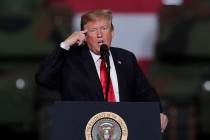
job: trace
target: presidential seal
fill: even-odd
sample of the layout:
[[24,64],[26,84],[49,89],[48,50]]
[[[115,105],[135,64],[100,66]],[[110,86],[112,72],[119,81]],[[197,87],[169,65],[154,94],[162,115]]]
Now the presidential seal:
[[86,140],[127,140],[128,134],[128,130],[126,124],[122,118],[118,115],[114,113],[110,112],[102,112],[95,115],[91,118],[87,124],[85,131]]

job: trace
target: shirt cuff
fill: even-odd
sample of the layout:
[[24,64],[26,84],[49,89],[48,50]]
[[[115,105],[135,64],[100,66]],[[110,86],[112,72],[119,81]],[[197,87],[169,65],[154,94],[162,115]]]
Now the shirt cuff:
[[70,51],[70,46],[67,45],[63,42],[61,42],[60,45],[60,47],[68,51],[69,49]]

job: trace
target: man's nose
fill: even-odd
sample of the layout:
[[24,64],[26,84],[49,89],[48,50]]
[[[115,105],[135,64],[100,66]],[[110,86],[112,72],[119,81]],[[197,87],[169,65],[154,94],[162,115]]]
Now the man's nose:
[[97,30],[97,36],[98,38],[102,37],[102,32],[99,28],[99,30]]

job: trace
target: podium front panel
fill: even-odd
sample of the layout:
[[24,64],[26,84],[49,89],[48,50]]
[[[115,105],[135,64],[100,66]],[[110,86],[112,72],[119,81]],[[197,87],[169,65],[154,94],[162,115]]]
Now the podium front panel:
[[54,104],[53,126],[51,132],[51,140],[85,140],[85,131],[87,124],[93,116],[99,113],[104,112],[112,112],[118,115],[125,121],[128,131],[128,140],[161,140],[160,127],[160,117],[159,102],[121,102],[117,103],[95,102],[58,102]]

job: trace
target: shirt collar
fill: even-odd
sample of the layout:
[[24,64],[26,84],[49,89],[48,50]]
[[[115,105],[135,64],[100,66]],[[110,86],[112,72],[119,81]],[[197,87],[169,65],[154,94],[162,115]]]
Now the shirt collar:
[[95,63],[100,59],[100,55],[97,55],[90,50],[89,50]]
[[[97,55],[90,50],[89,50],[93,59],[95,63],[99,62],[98,59],[99,61],[101,56],[99,55]],[[112,57],[110,49],[109,52],[110,55],[109,56],[110,60]]]

